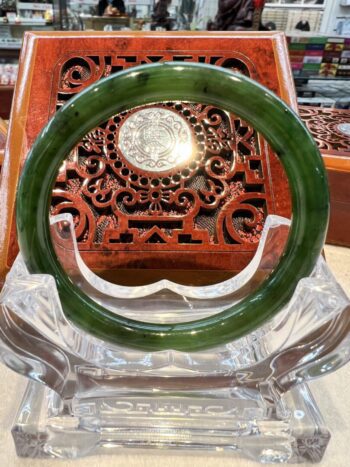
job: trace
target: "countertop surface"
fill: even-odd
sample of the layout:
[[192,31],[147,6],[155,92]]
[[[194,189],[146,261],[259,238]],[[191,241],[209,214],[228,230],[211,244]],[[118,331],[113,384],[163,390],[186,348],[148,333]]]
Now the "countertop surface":
[[[198,454],[178,453],[171,451],[156,452],[151,450],[144,453],[128,453],[122,450],[119,455],[103,456],[95,456],[72,461],[43,459],[39,460],[17,458],[11,436],[10,429],[16,410],[15,401],[19,401],[19,396],[23,391],[26,384],[26,379],[18,375],[1,365],[0,370],[0,466],[26,466],[35,467],[68,466],[95,467],[99,466],[128,467],[188,467],[227,467],[231,466],[240,467],[258,466],[257,463],[241,458],[236,455],[222,457],[211,453]],[[328,427],[332,434],[325,456],[320,466],[335,467],[350,467],[350,364],[333,374],[310,383],[311,390],[319,406]],[[350,249],[332,246],[326,246],[325,250],[327,260],[335,276],[350,296]],[[300,466],[309,464],[297,464]]]

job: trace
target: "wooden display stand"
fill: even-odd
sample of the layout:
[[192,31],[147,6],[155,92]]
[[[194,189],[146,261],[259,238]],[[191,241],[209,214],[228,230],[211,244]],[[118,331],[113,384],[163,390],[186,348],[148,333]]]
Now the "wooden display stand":
[[[143,170],[128,161],[119,144],[119,129],[136,111],[131,109],[111,118],[89,133],[68,157],[58,176],[52,199],[52,213],[71,212],[74,219],[79,249],[86,264],[102,276],[120,283],[147,283],[163,277],[194,284],[216,282],[242,270],[254,255],[267,214],[290,215],[290,201],[287,181],[279,161],[259,134],[245,122],[220,110],[198,103],[160,102],[156,107],[173,112],[189,127],[195,147],[194,160],[187,166],[173,166],[164,171]],[[14,212],[15,193],[21,167],[36,137],[57,109],[77,93],[101,78],[136,65],[165,61],[192,61],[217,65],[244,73],[275,92],[293,108],[297,109],[285,38],[282,33],[83,33],[28,33],[24,40],[9,132],[9,139],[1,181],[2,212],[0,262],[0,275],[3,280],[17,253]]]

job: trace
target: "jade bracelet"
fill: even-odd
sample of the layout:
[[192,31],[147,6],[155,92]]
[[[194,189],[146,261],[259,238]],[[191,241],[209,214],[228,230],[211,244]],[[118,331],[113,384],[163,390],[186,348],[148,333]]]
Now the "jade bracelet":
[[[271,92],[245,76],[209,65],[170,62],[136,67],[101,80],[73,98],[57,112],[40,134],[27,157],[18,187],[16,203],[17,232],[20,249],[30,272],[50,274],[55,278],[64,313],[72,323],[97,337],[114,344],[149,351],[172,349],[183,351],[197,351],[230,342],[252,331],[274,316],[290,299],[299,280],[311,273],[323,246],[329,217],[329,192],[324,165],[314,140],[294,112]],[[114,115],[137,106],[163,101],[188,101],[212,105],[233,113],[250,124],[265,137],[278,156],[288,177],[291,192],[293,212],[291,228],[285,249],[276,268],[256,290],[237,304],[213,316],[185,323],[159,324],[132,320],[110,311],[95,302],[74,285],[57,259],[50,236],[49,213],[52,191],[59,168],[65,158],[86,133]]]

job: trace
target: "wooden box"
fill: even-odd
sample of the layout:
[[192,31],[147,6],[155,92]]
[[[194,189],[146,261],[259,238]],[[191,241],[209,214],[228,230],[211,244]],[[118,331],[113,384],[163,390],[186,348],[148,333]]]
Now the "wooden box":
[[[192,284],[216,282],[243,269],[254,256],[266,216],[271,213],[290,217],[290,201],[287,181],[279,161],[263,139],[250,125],[231,114],[199,103],[163,102],[153,107],[163,115],[167,112],[187,128],[196,146],[196,155],[188,166],[167,166],[163,169],[139,167],[131,162],[122,146],[121,131],[138,111],[150,109],[135,109],[115,115],[88,134],[67,158],[59,173],[52,197],[52,214],[69,212],[73,215],[80,252],[87,265],[102,276],[120,283],[146,283],[164,277]],[[296,103],[285,38],[282,33],[130,33],[58,33],[28,33],[24,41],[9,130],[9,139],[2,174],[1,188],[2,206],[1,211],[0,276],[3,280],[17,253],[14,207],[16,188],[20,171],[30,148],[38,134],[55,112],[74,95],[101,78],[136,65],[168,60],[207,63],[238,71],[258,81],[276,93],[296,110]],[[154,151],[160,150],[148,129],[142,136]],[[166,145],[171,144],[172,136],[167,137]]]
[[319,147],[324,159],[327,170],[330,190],[331,203],[330,220],[327,238],[327,242],[339,245],[350,246],[350,111],[327,108],[299,106],[299,112],[301,117],[314,137]]

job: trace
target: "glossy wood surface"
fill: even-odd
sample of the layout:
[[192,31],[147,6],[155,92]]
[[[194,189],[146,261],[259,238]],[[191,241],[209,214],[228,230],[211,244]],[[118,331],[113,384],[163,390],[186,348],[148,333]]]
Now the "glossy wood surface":
[[345,171],[339,170],[328,170],[328,177],[330,189],[331,205],[330,222],[327,237],[327,243],[328,243],[350,247],[350,172]]

